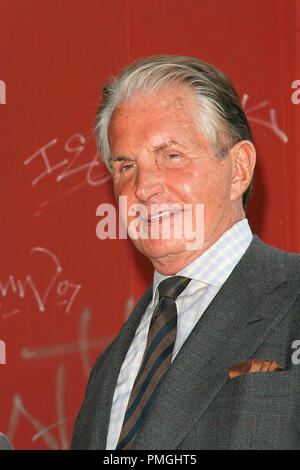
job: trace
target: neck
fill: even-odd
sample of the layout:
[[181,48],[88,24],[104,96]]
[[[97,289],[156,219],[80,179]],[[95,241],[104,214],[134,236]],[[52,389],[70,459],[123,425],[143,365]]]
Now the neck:
[[238,220],[234,220],[227,226],[225,230],[218,234],[205,241],[199,249],[191,250],[183,250],[182,252],[170,253],[163,257],[155,259],[151,259],[154,268],[160,273],[164,275],[174,275],[179,272],[187,266],[193,261],[206,251],[229,229],[236,223],[245,218],[245,213]]

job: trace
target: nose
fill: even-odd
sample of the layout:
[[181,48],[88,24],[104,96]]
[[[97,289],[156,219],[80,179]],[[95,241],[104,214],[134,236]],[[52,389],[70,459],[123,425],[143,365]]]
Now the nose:
[[136,181],[135,196],[140,202],[145,203],[153,198],[158,195],[163,193],[165,189],[161,172],[160,170],[153,167],[149,168],[148,166],[144,168],[139,167],[136,177]]

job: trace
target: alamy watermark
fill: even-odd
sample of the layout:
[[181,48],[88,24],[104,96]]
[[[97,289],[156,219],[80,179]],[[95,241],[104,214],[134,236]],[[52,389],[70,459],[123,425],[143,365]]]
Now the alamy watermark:
[[2,80],[0,80],[0,104],[6,104],[6,83]]
[[0,364],[6,364],[6,345],[4,341],[2,340],[0,340]]
[[295,350],[292,355],[291,360],[294,365],[296,365],[300,364],[300,340],[294,340],[292,344],[292,349],[296,349]]
[[292,94],[291,96],[291,100],[293,104],[299,104],[300,102],[300,80],[294,80],[291,85],[291,88],[296,89]]
[[[204,239],[204,204],[166,204],[168,203],[146,205],[137,203],[128,206],[127,196],[120,196],[118,201],[119,211],[118,219],[114,205],[108,203],[100,204],[97,208],[96,215],[102,217],[98,223],[96,229],[97,237],[102,240],[107,239],[126,239],[128,235],[133,240],[141,239],[162,240],[185,240],[186,250],[194,250],[202,248]],[[117,220],[119,223],[119,232],[117,235]]]

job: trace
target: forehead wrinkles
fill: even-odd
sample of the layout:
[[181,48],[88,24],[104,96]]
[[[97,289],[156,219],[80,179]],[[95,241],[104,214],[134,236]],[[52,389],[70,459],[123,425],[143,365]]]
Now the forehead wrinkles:
[[129,119],[132,114],[136,111],[142,112],[141,116],[144,117],[148,115],[157,113],[158,117],[164,112],[172,112],[178,115],[184,114],[185,118],[192,120],[196,113],[196,102],[194,97],[191,93],[191,91],[181,87],[173,87],[170,89],[163,89],[153,94],[142,92],[122,102],[114,111],[111,122],[116,119],[119,121],[123,117]]
[[[178,89],[173,89],[167,90],[162,90],[154,94],[140,94],[121,103],[119,107],[113,113],[109,130],[109,142],[111,149],[126,140],[128,144],[132,141],[137,140],[147,146],[148,151],[152,147],[159,145],[165,140],[171,141],[172,140],[182,141],[191,139],[198,144],[202,137],[197,128],[197,116],[198,110],[196,102],[190,90]],[[184,136],[176,138],[179,134]]]

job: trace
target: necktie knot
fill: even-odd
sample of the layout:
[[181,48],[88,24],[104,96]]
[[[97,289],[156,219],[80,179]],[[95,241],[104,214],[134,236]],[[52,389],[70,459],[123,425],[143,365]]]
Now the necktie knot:
[[173,276],[163,280],[158,286],[159,296],[160,300],[163,297],[168,297],[173,299],[174,301],[178,297],[187,286],[191,280],[191,279],[186,277],[180,276]]

